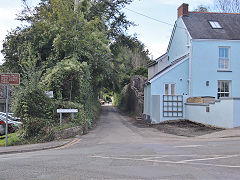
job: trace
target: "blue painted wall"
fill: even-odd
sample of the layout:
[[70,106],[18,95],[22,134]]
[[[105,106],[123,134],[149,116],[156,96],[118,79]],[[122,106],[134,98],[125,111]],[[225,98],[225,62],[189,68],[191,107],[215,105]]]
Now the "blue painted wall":
[[[212,96],[217,97],[218,80],[231,80],[232,97],[240,97],[240,57],[239,59],[240,41],[213,41],[193,40],[192,45],[192,97],[203,96]],[[218,68],[219,48],[221,46],[226,46],[230,47],[230,70],[233,72],[218,72]],[[206,81],[209,81],[209,86],[206,86]]]
[[154,114],[160,114],[160,119],[152,119],[154,121],[151,123],[158,123],[163,121],[176,119],[180,119],[179,117],[175,118],[176,117],[163,117],[163,98],[165,87],[164,88],[165,83],[174,83],[175,85],[175,94],[178,95],[184,95],[184,101],[188,96],[189,88],[188,84],[189,68],[189,61],[188,59],[184,61],[183,62],[164,74],[160,77],[154,81],[151,82],[151,96],[149,97],[151,102],[153,102],[153,99],[154,95],[160,95],[160,106],[151,103],[150,106],[150,113],[151,119],[154,111]]
[[179,18],[176,22],[177,27],[176,25],[175,31],[173,31],[172,38],[170,41],[170,43],[168,49],[169,63],[170,63],[180,57],[185,55],[185,54],[189,53],[189,47],[186,46],[190,44],[190,38],[188,33],[186,29],[184,29],[185,27],[184,22],[183,24],[182,18]]
[[164,84],[167,83],[175,83],[176,92],[176,95],[188,95],[188,84],[189,68],[189,64],[188,66],[189,61],[188,59],[186,60],[174,68],[157,79],[151,83],[151,94],[154,95],[163,95],[164,93]]

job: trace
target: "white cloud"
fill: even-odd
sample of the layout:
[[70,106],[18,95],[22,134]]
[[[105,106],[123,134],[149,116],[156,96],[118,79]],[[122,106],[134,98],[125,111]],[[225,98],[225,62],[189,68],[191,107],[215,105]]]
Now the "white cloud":
[[[2,50],[2,43],[9,31],[14,28],[20,24],[16,21],[17,15],[15,14],[18,14],[20,12],[21,8],[16,8],[12,7],[14,8],[0,8],[0,51]],[[2,65],[3,56],[0,52],[0,65],[1,63]]]
[[154,60],[155,59],[164,54],[165,52],[166,54],[167,47],[166,43],[162,43],[160,42],[158,43],[148,43],[150,44],[145,43],[146,49],[148,49],[151,57],[152,55]]
[[20,8],[0,8],[0,12],[1,12],[0,16],[0,20],[2,21],[6,21],[15,19],[17,17],[16,14],[18,14],[20,12]]

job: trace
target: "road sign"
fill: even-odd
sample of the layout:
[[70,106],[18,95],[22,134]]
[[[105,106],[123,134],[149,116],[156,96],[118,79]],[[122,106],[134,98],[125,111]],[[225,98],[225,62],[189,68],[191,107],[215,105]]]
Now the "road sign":
[[20,74],[18,73],[8,73],[4,74],[0,74],[0,84],[11,85],[19,85],[20,83]]
[[57,113],[77,113],[78,111],[78,109],[57,109]]
[[46,91],[45,93],[49,98],[53,98],[54,96],[53,95],[53,91]]
[[57,113],[60,113],[60,127],[62,124],[62,113],[72,113],[72,119],[74,119],[74,113],[77,113],[78,111],[78,109],[57,109]]
[[0,74],[0,84],[6,85],[6,126],[5,139],[6,137],[5,147],[7,147],[8,137],[8,106],[9,90],[9,85],[19,85],[20,83],[20,74],[18,73],[6,73],[4,74]]

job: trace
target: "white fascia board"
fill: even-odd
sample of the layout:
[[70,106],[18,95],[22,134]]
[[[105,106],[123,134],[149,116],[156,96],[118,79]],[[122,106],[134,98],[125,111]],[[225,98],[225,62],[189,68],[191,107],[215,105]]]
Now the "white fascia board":
[[149,81],[147,81],[151,83],[156,80],[160,77],[162,76],[176,67],[184,62],[188,59],[189,59],[189,56],[179,62],[170,67],[161,73],[159,74],[155,77]]

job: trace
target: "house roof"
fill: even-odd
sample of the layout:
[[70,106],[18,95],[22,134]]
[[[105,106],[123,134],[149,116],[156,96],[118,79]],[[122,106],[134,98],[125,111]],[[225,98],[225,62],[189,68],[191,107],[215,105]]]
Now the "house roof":
[[169,65],[162,70],[156,74],[150,79],[147,81],[149,82],[153,80],[153,79],[161,74],[166,71],[179,62],[187,58],[188,56],[189,58],[189,53],[175,60]]
[[156,59],[157,62],[162,60],[163,59],[167,56],[167,51],[166,53],[162,55]]
[[[216,39],[235,40],[240,40],[240,14],[238,13],[219,13],[199,12],[188,12],[190,13],[186,16],[182,16],[182,18],[190,34],[193,39]],[[217,21],[220,25],[223,28],[217,29],[213,29],[209,22],[210,21]]]
[[153,60],[151,60],[148,64],[147,62],[147,66],[148,68],[155,65],[156,63],[157,65],[157,61]]

